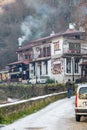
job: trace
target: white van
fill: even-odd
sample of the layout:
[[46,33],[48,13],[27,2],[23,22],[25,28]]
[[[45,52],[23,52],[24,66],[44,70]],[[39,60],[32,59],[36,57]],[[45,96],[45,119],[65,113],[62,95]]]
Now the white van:
[[85,84],[79,84],[76,92],[75,105],[75,113],[76,121],[80,121],[81,116],[87,116],[87,83]]

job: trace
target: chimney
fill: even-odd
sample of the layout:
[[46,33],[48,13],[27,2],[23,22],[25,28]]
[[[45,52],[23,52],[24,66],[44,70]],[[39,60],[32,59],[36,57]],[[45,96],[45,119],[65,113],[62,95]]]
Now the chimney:
[[18,38],[18,48],[21,48],[22,46],[22,38]]
[[55,34],[55,32],[53,30],[50,35],[50,36],[54,36]]
[[69,29],[71,30],[75,30],[75,28],[76,24],[74,23],[69,23]]

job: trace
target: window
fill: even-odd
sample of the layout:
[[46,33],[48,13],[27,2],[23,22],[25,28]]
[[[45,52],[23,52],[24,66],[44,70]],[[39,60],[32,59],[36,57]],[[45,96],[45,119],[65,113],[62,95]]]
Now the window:
[[69,50],[75,49],[75,44],[71,43],[69,43]]
[[29,56],[25,55],[25,59],[28,59],[28,57]]
[[76,44],[76,52],[79,53],[81,52],[81,48],[80,50],[81,47],[80,44]]
[[45,56],[43,57],[50,56],[50,47],[44,47],[43,50],[43,56]]
[[82,99],[87,99],[87,87],[82,87],[84,88],[80,88],[79,93],[79,98]]
[[75,59],[75,65],[74,69],[75,67],[74,71],[75,73],[79,73],[79,66],[78,62],[79,64],[79,59]]
[[73,73],[73,69],[74,67],[74,72],[75,74],[79,73],[79,59],[78,58],[74,58],[74,61],[72,62],[71,58],[67,58],[66,61],[66,73]]
[[44,47],[43,50],[43,57],[46,57],[46,47]]
[[70,49],[72,53],[80,53],[80,44],[78,43],[69,43],[69,51]]
[[66,73],[71,73],[71,58],[67,58],[66,61]]
[[50,51],[51,53],[50,47],[47,47],[47,56],[50,56]]
[[75,37],[76,39],[80,39],[80,35],[76,35]]
[[60,41],[54,43],[54,51],[56,51],[60,50],[59,46],[59,42]]

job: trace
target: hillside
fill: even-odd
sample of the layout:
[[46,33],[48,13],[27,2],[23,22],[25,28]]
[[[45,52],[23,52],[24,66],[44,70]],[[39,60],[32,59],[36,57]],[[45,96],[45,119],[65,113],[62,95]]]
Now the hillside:
[[27,40],[32,40],[49,35],[53,31],[58,32],[66,30],[68,28],[68,24],[71,22],[73,22],[78,23],[77,18],[79,11],[78,13],[77,8],[79,4],[79,2],[83,2],[84,0],[42,0],[0,0],[0,11],[1,9],[4,10],[0,12],[0,68],[2,68],[9,63],[17,60],[17,56],[15,52],[18,46],[18,42],[20,39],[22,43],[25,44],[29,41]]
[[0,0],[0,13],[3,13],[3,6],[7,4],[10,4],[15,2],[15,0]]

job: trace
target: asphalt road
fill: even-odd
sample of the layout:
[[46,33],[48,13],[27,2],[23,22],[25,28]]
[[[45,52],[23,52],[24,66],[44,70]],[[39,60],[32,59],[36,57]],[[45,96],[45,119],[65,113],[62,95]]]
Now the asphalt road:
[[43,109],[28,116],[13,123],[4,127],[0,128],[0,130],[87,130],[87,118],[83,118],[82,116],[81,121],[82,122],[77,122],[75,121],[74,104],[74,97],[73,97],[69,99],[67,98],[57,101],[51,104]]

